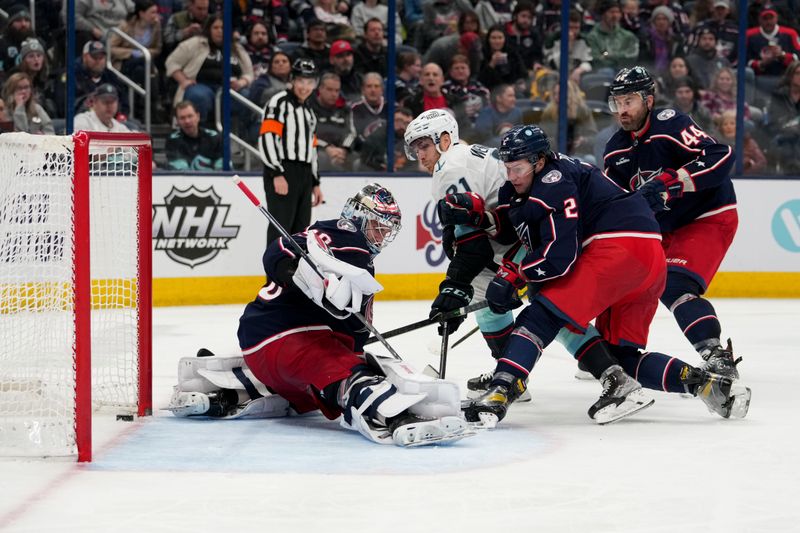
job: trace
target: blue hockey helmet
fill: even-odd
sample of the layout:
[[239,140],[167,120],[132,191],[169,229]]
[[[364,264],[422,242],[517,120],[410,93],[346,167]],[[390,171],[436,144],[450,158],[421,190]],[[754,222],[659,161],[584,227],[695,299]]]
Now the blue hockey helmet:
[[401,229],[401,211],[391,192],[386,188],[377,183],[371,183],[361,188],[357,194],[347,200],[341,214],[341,218],[351,221],[364,235],[373,254],[377,254],[387,245],[392,242]]
[[506,132],[503,137],[499,149],[499,158],[504,162],[511,162],[525,159],[529,161],[533,164],[544,154],[549,153],[551,149],[550,142],[546,134],[540,127],[532,125],[525,125],[521,126],[516,126]]

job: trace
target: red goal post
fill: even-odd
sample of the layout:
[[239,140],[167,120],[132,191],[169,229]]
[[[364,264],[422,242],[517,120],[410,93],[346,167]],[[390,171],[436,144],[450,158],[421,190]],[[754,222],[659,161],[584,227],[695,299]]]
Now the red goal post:
[[25,456],[76,455],[79,461],[92,460],[92,415],[97,411],[144,416],[152,413],[151,294],[152,264],[151,213],[152,149],[149,135],[136,133],[117,134],[80,131],[72,136],[38,136],[19,133],[0,135],[0,281],[0,455]]

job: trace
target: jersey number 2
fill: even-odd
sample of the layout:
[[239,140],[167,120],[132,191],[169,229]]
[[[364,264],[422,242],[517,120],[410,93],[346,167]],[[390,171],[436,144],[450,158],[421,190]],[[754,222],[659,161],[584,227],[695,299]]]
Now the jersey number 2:
[[565,217],[568,218],[578,218],[577,206],[576,202],[574,198],[568,198],[564,201]]

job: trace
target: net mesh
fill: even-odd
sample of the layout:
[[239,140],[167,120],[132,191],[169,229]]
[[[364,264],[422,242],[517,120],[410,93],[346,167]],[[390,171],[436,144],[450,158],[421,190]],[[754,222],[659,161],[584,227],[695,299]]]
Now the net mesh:
[[[70,455],[76,453],[74,425],[75,409],[75,349],[73,277],[75,238],[73,230],[73,182],[74,154],[72,137],[30,136],[23,134],[5,134],[0,137],[0,455]],[[90,180],[90,211],[92,390],[93,408],[112,407],[117,412],[136,412],[138,393],[139,348],[138,331],[138,160],[136,147],[91,143],[89,156]]]

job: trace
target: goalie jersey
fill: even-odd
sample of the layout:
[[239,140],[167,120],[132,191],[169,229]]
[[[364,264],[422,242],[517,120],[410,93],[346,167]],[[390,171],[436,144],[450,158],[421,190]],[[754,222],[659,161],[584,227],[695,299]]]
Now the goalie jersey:
[[580,254],[582,248],[590,244],[593,240],[619,237],[661,239],[658,225],[645,199],[638,194],[627,192],[606,178],[598,168],[561,154],[554,154],[534,178],[529,194],[518,195],[509,181],[499,190],[499,203],[496,213],[498,232],[496,239],[509,244],[518,239],[524,246],[527,253],[520,263],[520,270],[530,281],[541,282],[562,276],[569,272]]
[[634,190],[666,169],[683,169],[688,173],[689,183],[682,198],[667,203],[668,210],[656,214],[663,233],[670,232],[689,223],[704,214],[735,208],[736,200],[733,185],[729,176],[735,158],[730,147],[717,142],[700,128],[688,115],[672,109],[656,109],[650,115],[645,131],[637,138],[630,132],[619,129],[608,142],[605,149],[604,166],[606,175],[626,190]]
[[[361,352],[369,334],[361,322],[352,315],[344,319],[337,319],[311,300],[290,281],[285,286],[274,280],[287,261],[296,261],[298,255],[285,241],[285,237],[279,237],[268,246],[263,256],[263,265],[269,281],[260,289],[255,300],[249,303],[240,319],[238,334],[240,346],[244,351],[267,344],[270,340],[301,331],[317,329],[330,329],[353,338],[356,352]],[[374,277],[374,267],[371,254],[365,236],[353,223],[346,219],[317,221],[304,232],[293,235],[293,239],[307,252],[306,240],[309,232],[316,232],[336,259],[366,270]],[[360,312],[371,322],[373,296],[365,297]]]

